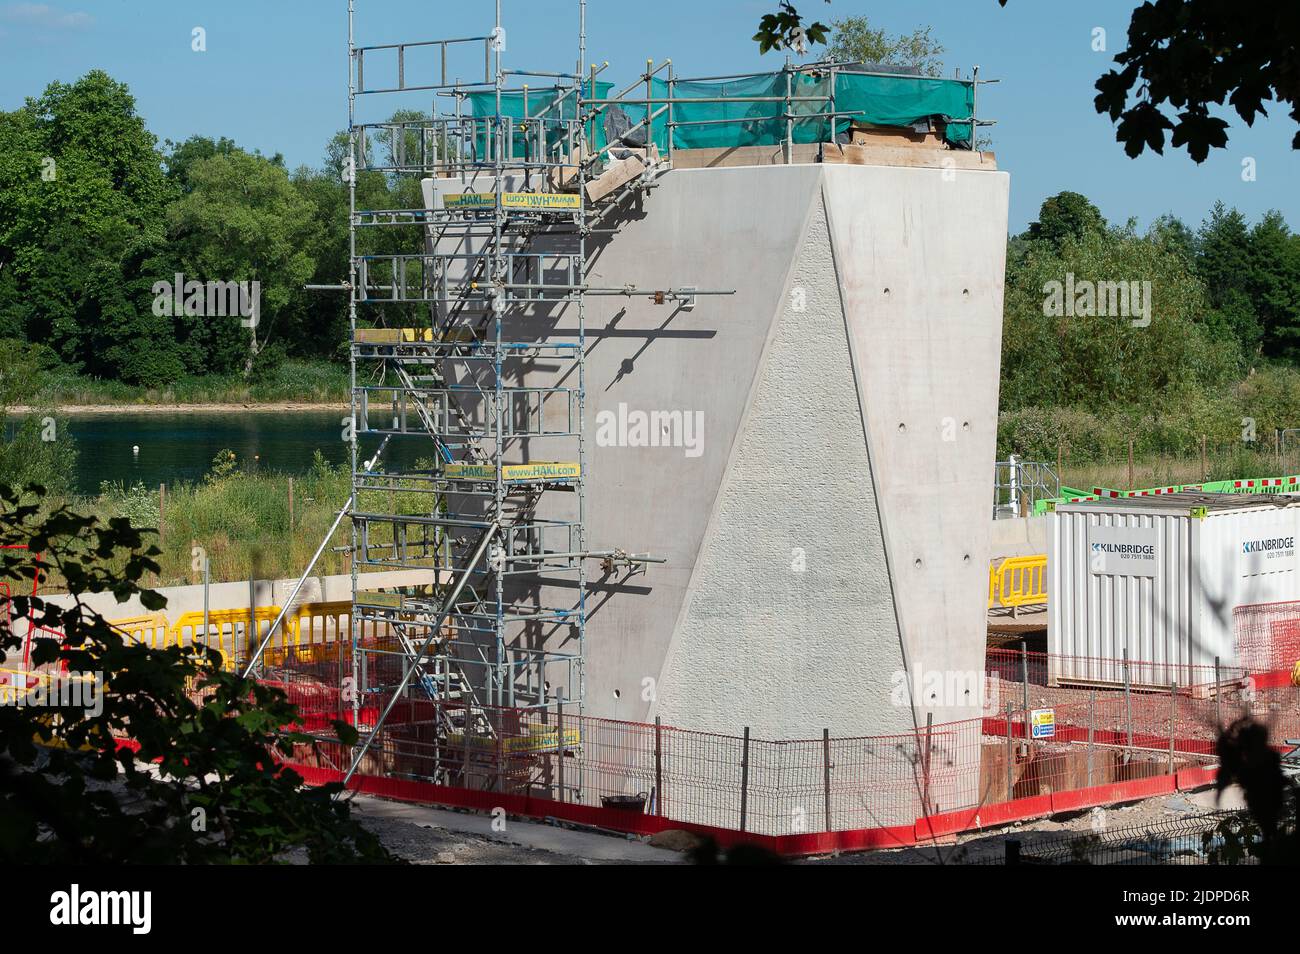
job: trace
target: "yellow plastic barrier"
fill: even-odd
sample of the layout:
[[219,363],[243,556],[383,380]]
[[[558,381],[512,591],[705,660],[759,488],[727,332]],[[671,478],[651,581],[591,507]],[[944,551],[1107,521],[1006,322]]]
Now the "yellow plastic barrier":
[[173,644],[173,631],[165,614],[155,613],[111,621],[110,625],[122,632],[133,641],[148,644],[151,648],[164,649]]
[[[197,642],[222,652],[224,668],[233,669],[237,656],[246,656],[262,638],[281,612],[280,606],[259,606],[254,613],[256,632],[251,632],[248,609],[228,609],[210,610],[207,616],[208,633],[204,634],[204,614],[198,611],[182,614],[172,625],[161,612],[111,621],[111,625],[135,641],[160,649],[176,646],[191,646]],[[351,605],[349,601],[303,603],[287,616],[268,647],[269,658],[274,663],[281,662],[291,649],[300,659],[313,658],[320,652],[351,638]]]
[[[239,656],[248,654],[280,613],[279,606],[261,606],[254,610],[254,629],[250,625],[250,615],[248,609],[226,609],[208,611],[208,633],[203,633],[204,615],[201,611],[182,614],[173,627],[174,645],[189,646],[199,643],[222,653],[223,668],[233,669]],[[286,634],[282,632],[277,637],[283,641]]]
[[[95,687],[98,681],[93,674],[76,674],[39,670],[23,670],[0,667],[0,704],[16,704],[25,697],[33,694],[61,697],[72,691],[78,698],[86,698],[94,689],[86,690],[85,686]],[[78,688],[69,689],[70,685]]]
[[995,568],[990,567],[989,607],[1000,606],[1014,609],[1029,605],[1045,605],[1049,599],[1045,588],[1046,554],[1008,558]]

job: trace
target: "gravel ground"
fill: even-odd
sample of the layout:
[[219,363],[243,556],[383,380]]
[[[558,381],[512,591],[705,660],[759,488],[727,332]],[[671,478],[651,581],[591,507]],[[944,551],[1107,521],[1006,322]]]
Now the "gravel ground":
[[372,816],[358,816],[361,823],[380,838],[386,847],[398,857],[415,864],[560,865],[618,863],[606,861],[594,861],[578,856],[558,853],[490,839],[482,836],[399,820]]
[[[389,802],[361,797],[354,801],[354,815],[395,854],[414,864],[556,865],[690,863],[684,853],[649,847],[644,842],[614,834],[565,828],[519,819],[510,819],[504,833],[482,834],[491,822],[484,816]],[[1154,798],[1119,807],[1097,809],[1015,824],[991,832],[963,835],[951,843],[798,860],[796,864],[881,865],[967,864],[1001,860],[1008,838],[1018,838],[1027,843],[1058,837],[1068,839],[1091,833],[1150,826],[1177,817],[1192,817],[1241,807],[1240,791],[1230,788],[1219,801],[1211,789]]]
[[1219,800],[1212,789],[1152,798],[1122,806],[1094,809],[1014,824],[989,833],[973,833],[960,836],[951,844],[922,846],[897,850],[847,854],[829,858],[811,859],[806,864],[943,864],[984,863],[1005,858],[1005,842],[1015,837],[1027,844],[1059,838],[1069,840],[1086,834],[1150,826],[1175,818],[1187,818],[1242,808],[1244,804],[1240,790],[1232,785]]
[[504,831],[494,830],[492,818],[479,813],[461,812],[358,796],[352,802],[354,818],[378,836],[388,849],[405,860],[417,864],[556,865],[617,864],[679,864],[684,857],[676,852],[652,847],[628,836],[583,829],[576,829],[515,818],[504,818]]

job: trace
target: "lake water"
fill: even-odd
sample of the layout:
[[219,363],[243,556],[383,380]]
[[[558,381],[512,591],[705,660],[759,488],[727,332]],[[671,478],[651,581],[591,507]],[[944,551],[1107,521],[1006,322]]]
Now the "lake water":
[[[348,460],[348,445],[342,440],[344,409],[315,411],[186,412],[173,414],[129,412],[70,416],[68,425],[79,449],[77,487],[84,494],[97,494],[101,481],[143,482],[147,486],[199,480],[210,469],[213,458],[223,448],[234,450],[244,470],[275,471],[296,476],[308,470],[317,449],[333,464]],[[417,457],[431,457],[429,442],[417,438],[393,439],[384,457],[389,464],[411,467]],[[362,435],[361,454],[372,453],[379,439]],[[138,455],[132,453],[133,444],[140,447]]]

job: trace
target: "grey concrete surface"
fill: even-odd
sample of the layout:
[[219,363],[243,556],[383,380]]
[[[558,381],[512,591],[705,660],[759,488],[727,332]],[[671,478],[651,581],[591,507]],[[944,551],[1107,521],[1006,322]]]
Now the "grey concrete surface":
[[[296,603],[346,601],[351,599],[351,575],[309,576],[298,596]],[[156,588],[168,601],[162,611],[173,621],[184,613],[203,611],[203,584]],[[84,595],[81,602],[110,620],[142,615],[148,612],[135,597],[121,603],[110,593]],[[216,583],[209,586],[209,609],[246,609],[249,604],[250,587],[247,581],[229,583]],[[361,574],[360,588],[378,588],[429,583],[431,575],[430,571],[391,571]],[[294,579],[254,581],[255,600],[258,606],[281,605],[290,596],[298,580]],[[43,598],[56,605],[71,606],[71,597],[65,594],[40,594]]]
[[999,519],[991,521],[990,558],[995,561],[1010,557],[1043,554],[1047,553],[1047,515]]

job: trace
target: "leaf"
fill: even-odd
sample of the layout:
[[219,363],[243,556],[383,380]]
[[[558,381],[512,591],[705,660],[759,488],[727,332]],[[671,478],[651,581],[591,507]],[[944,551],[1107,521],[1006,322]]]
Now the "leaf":
[[355,726],[345,721],[339,720],[334,720],[330,723],[342,744],[346,746],[351,746],[356,745],[360,738],[359,733]]

